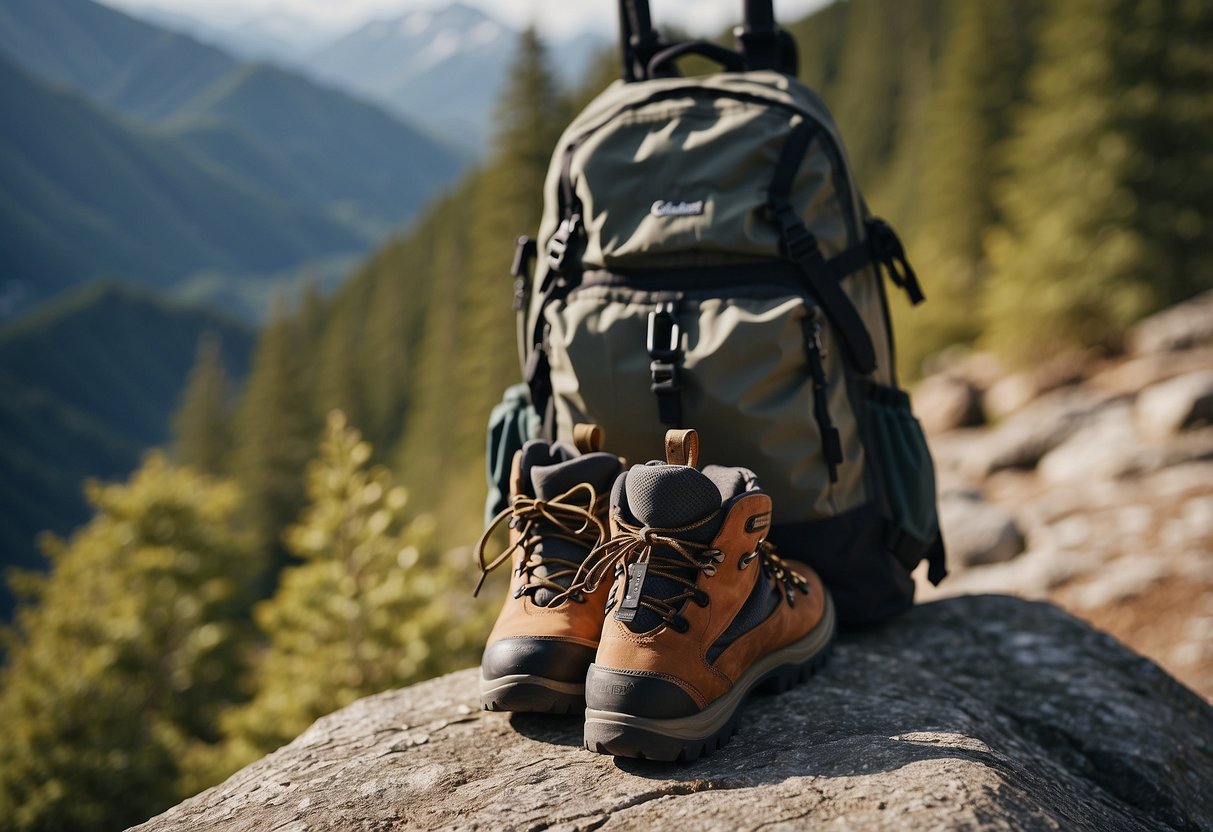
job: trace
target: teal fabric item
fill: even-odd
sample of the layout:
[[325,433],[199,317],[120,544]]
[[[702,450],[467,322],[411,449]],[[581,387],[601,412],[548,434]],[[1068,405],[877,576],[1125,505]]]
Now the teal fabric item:
[[486,467],[488,490],[485,509],[485,524],[507,507],[509,498],[509,480],[511,464],[515,453],[520,450],[525,442],[538,437],[542,421],[531,405],[527,384],[520,383],[507,388],[500,403],[494,407],[490,414],[487,432]]
[[909,398],[902,390],[872,384],[870,402],[871,453],[881,476],[889,517],[898,528],[925,544],[932,542],[939,533],[934,466],[921,426],[911,411]]

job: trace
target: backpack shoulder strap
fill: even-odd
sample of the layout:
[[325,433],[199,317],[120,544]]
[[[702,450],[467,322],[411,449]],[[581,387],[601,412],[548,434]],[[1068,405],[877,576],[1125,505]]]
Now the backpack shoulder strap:
[[768,191],[768,206],[779,231],[785,254],[798,268],[807,290],[817,301],[835,329],[853,367],[863,375],[871,374],[876,368],[875,350],[870,336],[859,313],[826,264],[816,239],[806,226],[791,202],[791,188],[804,157],[817,131],[816,125],[806,119],[793,128],[786,141]]

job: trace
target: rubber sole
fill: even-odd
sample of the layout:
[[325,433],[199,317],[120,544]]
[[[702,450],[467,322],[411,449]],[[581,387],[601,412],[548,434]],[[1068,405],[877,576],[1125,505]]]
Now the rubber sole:
[[584,746],[590,751],[617,756],[666,762],[690,762],[712,753],[725,745],[735,733],[740,719],[741,707],[750,694],[759,691],[782,692],[807,679],[825,664],[833,646],[836,627],[834,607],[828,596],[825,611],[819,624],[803,638],[760,659],[737,682],[730,690],[698,714],[675,719],[654,719],[589,708],[585,711]]
[[583,710],[585,706],[584,685],[557,681],[534,675],[519,674],[491,679],[480,678],[480,700],[482,710],[554,714],[566,714]]

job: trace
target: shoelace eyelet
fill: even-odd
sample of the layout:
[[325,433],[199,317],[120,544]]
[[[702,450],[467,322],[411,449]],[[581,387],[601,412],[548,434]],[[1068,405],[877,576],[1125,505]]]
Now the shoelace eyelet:
[[759,550],[756,550],[744,556],[738,561],[738,569],[743,571],[759,556]]
[[695,595],[693,597],[694,602],[700,607],[706,607],[710,602],[710,596],[705,592],[701,590],[697,590]]
[[669,622],[669,626],[681,634],[685,634],[689,630],[690,626],[689,622],[681,616],[674,616]]

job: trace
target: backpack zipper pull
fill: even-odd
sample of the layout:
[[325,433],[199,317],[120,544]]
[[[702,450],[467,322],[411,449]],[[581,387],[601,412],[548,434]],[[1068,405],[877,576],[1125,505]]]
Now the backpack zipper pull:
[[839,433],[832,423],[828,406],[828,383],[824,363],[827,355],[822,335],[822,326],[815,313],[813,318],[807,346],[810,373],[812,378],[814,405],[814,416],[819,428],[823,456],[828,468],[831,483],[836,483],[838,479],[837,467],[844,461],[844,457]]

